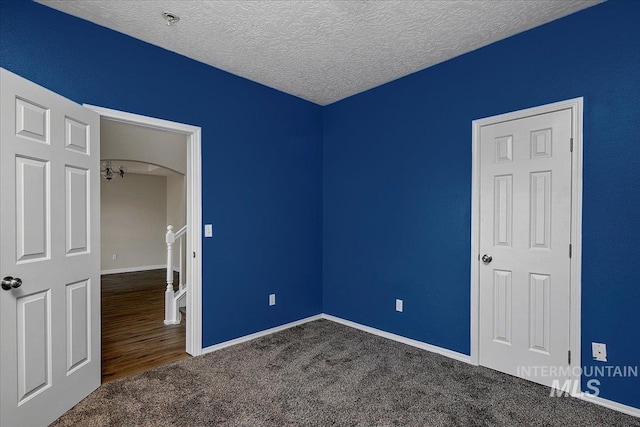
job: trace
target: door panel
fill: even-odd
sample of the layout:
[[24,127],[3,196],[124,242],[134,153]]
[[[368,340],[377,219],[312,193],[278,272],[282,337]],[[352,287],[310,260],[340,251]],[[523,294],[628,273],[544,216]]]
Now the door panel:
[[[491,255],[492,261],[480,264],[480,333],[479,364],[514,375],[520,375],[519,367],[532,366],[564,368],[568,367],[569,335],[570,260],[569,253],[571,214],[571,110],[568,109],[485,126],[480,131],[480,254]],[[561,376],[527,378],[550,386],[554,379],[563,380],[568,378]]]
[[494,219],[494,246],[511,247],[512,237],[512,218],[513,204],[512,175],[504,175],[502,176],[496,176],[494,189],[495,193],[494,202],[495,200]]
[[67,373],[70,373],[90,361],[91,346],[90,307],[90,280],[83,280],[78,282],[66,285],[66,304],[67,312],[66,316],[67,320],[66,328],[67,346]]
[[89,154],[90,128],[88,125],[65,116],[65,146],[68,150],[72,150],[84,154]]
[[16,238],[17,262],[46,260],[50,257],[49,253],[50,229],[49,225],[50,203],[50,185],[49,162],[44,160],[26,158],[17,156],[15,160],[16,175],[15,180],[16,208]]
[[493,340],[499,342],[510,345],[512,341],[512,275],[510,271],[494,270],[494,278],[493,289],[494,295]]
[[0,291],[0,426],[46,426],[100,385],[100,341],[99,246],[91,244],[99,240],[99,118],[97,114],[5,70],[0,68],[0,206],[0,277],[11,276],[22,280],[21,286]]
[[551,228],[550,224],[551,218],[551,171],[545,171],[543,172],[532,172],[530,176],[531,180],[530,197],[530,248],[546,249],[550,249],[550,238]]
[[90,194],[89,171],[73,167],[66,166],[66,255],[85,253],[89,253],[89,248],[90,220],[89,216],[90,208]]
[[16,96],[15,100],[16,106],[16,131],[15,135],[18,137],[32,139],[32,140],[48,144],[50,132],[49,119],[49,115],[50,109]]
[[17,310],[17,342],[18,362],[17,366],[18,388],[18,406],[51,386],[52,357],[51,350],[51,326],[50,291],[46,291],[18,298],[16,302]]
[[549,355],[549,312],[550,304],[549,300],[550,282],[550,275],[530,274],[529,317],[530,330],[529,337],[529,349],[539,351]]

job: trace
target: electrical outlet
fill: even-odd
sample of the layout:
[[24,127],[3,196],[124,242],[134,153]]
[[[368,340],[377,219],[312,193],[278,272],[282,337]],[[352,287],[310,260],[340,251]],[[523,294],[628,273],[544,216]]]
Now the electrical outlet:
[[606,344],[602,343],[600,343],[592,342],[592,355],[594,360],[597,361],[607,362],[607,357]]
[[270,294],[269,297],[269,306],[274,306],[276,303],[275,294]]
[[204,233],[205,237],[212,237],[212,224],[205,224],[204,227]]
[[112,260],[115,261],[117,260],[117,254],[112,254]]
[[396,299],[396,311],[401,312],[403,312],[403,300],[399,299]]

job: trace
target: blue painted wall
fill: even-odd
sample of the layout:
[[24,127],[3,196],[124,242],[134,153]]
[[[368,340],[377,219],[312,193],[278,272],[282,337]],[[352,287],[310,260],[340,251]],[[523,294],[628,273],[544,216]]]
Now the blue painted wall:
[[[609,365],[640,365],[640,24],[640,2],[607,2],[326,107],[324,111],[324,221],[323,312],[467,354],[470,350],[470,311],[471,121],[480,118],[576,97],[584,96],[584,181],[582,307],[583,364],[602,366],[590,360],[592,341],[608,343]],[[640,378],[607,378],[602,380],[600,396],[640,408]],[[395,298],[405,299],[404,313],[395,313]]]
[[[215,238],[203,240],[203,345],[207,346],[319,313],[321,309],[322,216],[321,145],[322,132],[321,107],[40,5],[28,1],[4,2],[0,3],[0,66],[12,71],[79,103],[86,103],[194,125],[202,127],[203,199],[203,222],[214,224]],[[277,306],[268,307],[268,293],[277,293]]]
[[[204,345],[210,345],[325,311],[324,312],[464,353],[469,353],[469,289],[471,154],[471,120],[579,96],[585,96],[583,254],[583,362],[590,367],[590,341],[608,343],[610,365],[636,365],[640,363],[640,247],[640,32],[636,29],[640,11],[640,2],[608,2],[323,108],[31,2],[0,2],[0,65],[73,100],[201,126],[203,130],[203,220],[214,224],[215,239],[204,239],[203,265]],[[639,380],[614,378],[602,381],[601,396],[640,408]],[[399,315],[394,310],[394,298],[405,299],[405,312]],[[267,293],[278,294],[277,307],[267,308]]]

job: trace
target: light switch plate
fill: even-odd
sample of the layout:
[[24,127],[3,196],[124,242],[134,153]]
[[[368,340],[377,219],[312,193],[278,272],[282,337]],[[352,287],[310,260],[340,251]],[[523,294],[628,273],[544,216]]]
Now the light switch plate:
[[212,237],[212,224],[205,224],[204,227],[204,231],[205,237]]
[[269,306],[272,306],[276,304],[275,294],[270,294],[269,297]]
[[403,312],[403,300],[399,299],[396,299],[396,311],[401,312]]

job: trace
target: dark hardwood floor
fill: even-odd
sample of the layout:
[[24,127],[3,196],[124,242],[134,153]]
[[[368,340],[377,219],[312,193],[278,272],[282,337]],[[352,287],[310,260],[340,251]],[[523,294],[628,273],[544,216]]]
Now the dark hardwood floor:
[[148,370],[155,367],[186,358],[191,356],[185,351],[185,336],[186,328],[184,318],[180,325],[164,326],[164,290],[166,286],[166,269],[139,272],[105,275],[101,277],[102,293],[102,383]]

